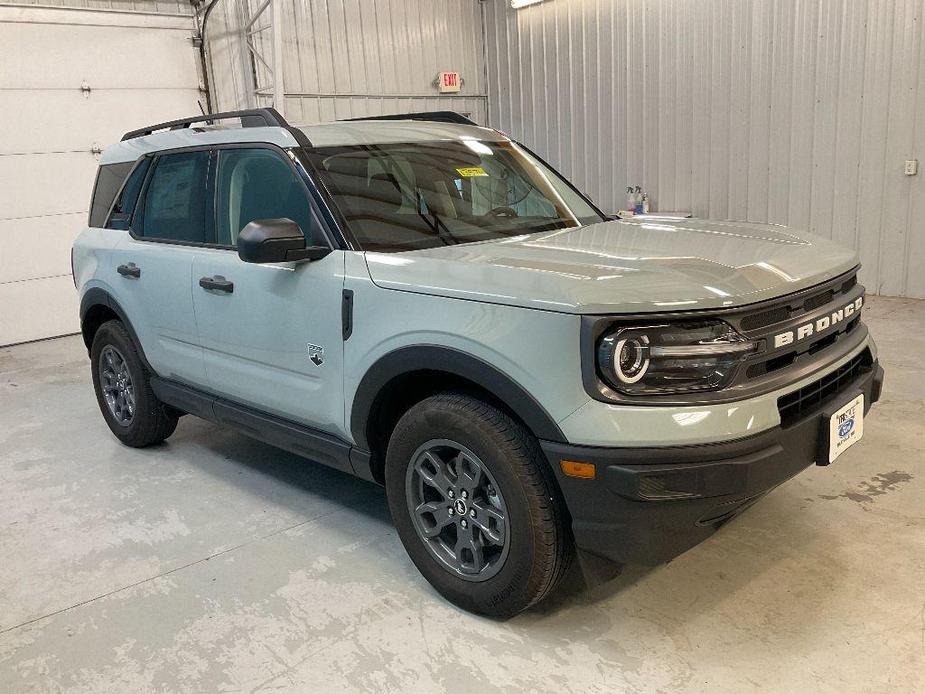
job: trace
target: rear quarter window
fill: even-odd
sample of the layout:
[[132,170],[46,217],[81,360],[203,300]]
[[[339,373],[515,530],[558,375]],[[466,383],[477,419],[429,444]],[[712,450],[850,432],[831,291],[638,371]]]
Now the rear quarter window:
[[101,165],[98,170],[91,201],[88,223],[90,227],[101,227],[105,225],[107,215],[117,193],[121,187],[126,177],[134,166],[134,162],[124,162],[120,163]]
[[107,228],[122,230],[129,230],[133,213],[140,194],[141,188],[151,162],[151,157],[143,158],[129,175],[126,181],[111,208],[112,212],[106,223]]

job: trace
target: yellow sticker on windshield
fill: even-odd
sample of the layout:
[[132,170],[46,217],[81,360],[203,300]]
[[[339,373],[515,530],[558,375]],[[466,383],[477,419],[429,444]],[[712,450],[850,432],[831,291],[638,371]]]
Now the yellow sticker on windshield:
[[480,167],[472,167],[468,168],[456,168],[457,171],[461,176],[466,178],[471,177],[484,177],[488,176],[484,169]]

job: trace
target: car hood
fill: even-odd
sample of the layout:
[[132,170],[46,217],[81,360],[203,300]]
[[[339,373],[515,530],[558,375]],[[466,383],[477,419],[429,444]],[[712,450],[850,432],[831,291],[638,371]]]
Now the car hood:
[[548,310],[577,313],[629,313],[730,307],[756,302],[794,292],[837,276],[857,266],[855,251],[817,236],[775,225],[693,219],[649,218],[602,222],[577,228],[492,241],[389,254],[368,252],[366,258],[373,282],[384,288]]

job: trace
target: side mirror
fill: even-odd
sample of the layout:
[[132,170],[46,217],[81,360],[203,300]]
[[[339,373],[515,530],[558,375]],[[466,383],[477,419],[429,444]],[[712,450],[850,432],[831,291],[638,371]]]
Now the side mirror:
[[287,218],[253,220],[241,230],[237,242],[238,254],[242,261],[253,263],[271,263],[321,259],[331,252],[331,248],[319,246],[306,246],[306,239],[298,224]]

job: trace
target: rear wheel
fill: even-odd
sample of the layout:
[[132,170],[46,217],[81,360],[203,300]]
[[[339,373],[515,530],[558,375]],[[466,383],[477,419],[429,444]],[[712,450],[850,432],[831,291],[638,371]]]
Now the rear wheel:
[[391,437],[386,462],[386,485],[391,513],[404,546],[420,572],[445,598],[469,611],[496,617],[510,617],[544,598],[554,589],[567,566],[571,543],[564,516],[539,446],[531,434],[500,410],[473,397],[452,393],[433,396],[412,407],[399,421]]
[[150,374],[142,362],[135,344],[121,322],[113,320],[102,324],[94,336],[91,351],[92,376],[99,407],[109,428],[122,443],[134,447],[143,447],[162,442],[174,432],[178,421],[176,412],[157,400],[150,386]]

